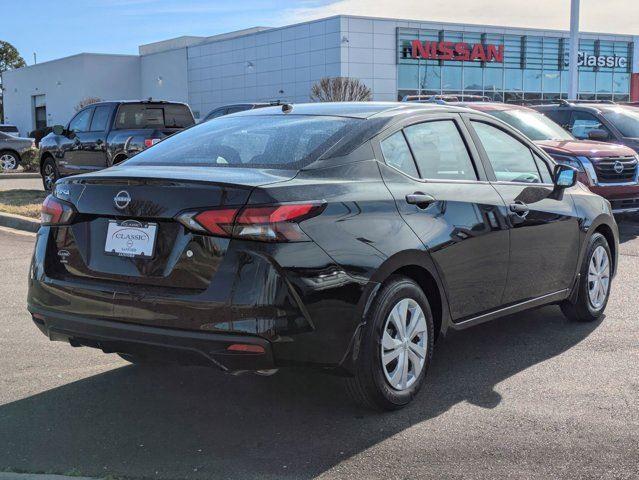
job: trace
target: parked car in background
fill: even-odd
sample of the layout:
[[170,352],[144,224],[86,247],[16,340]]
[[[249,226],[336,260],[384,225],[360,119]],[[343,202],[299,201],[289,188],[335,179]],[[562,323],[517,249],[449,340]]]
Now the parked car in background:
[[45,189],[51,190],[56,180],[60,177],[99,170],[122,162],[167,137],[196,123],[188,105],[181,103],[150,100],[147,101],[114,101],[94,103],[79,111],[66,126],[57,125],[53,127],[53,132],[42,139],[40,143],[41,156],[40,161],[40,169]]
[[575,102],[562,100],[555,104],[531,106],[536,110],[546,115],[565,129],[578,139],[586,139],[609,142],[626,145],[639,153],[639,111],[636,107],[616,104],[609,102],[594,103],[590,102]]
[[571,165],[579,170],[579,180],[591,190],[607,199],[611,202],[614,213],[634,212],[639,211],[639,180],[638,157],[634,150],[626,146],[590,140],[579,140],[543,114],[530,108],[508,104],[479,102],[464,104],[468,107],[491,115],[507,123],[523,133],[554,158],[557,162]]
[[26,138],[16,137],[4,132],[0,132],[0,170],[15,170],[20,164],[22,154],[34,146],[34,141],[30,138]]
[[243,111],[266,107],[271,106],[275,106],[280,104],[279,100],[278,102],[258,103],[246,103],[226,105],[221,107],[218,107],[208,113],[201,122],[205,122],[218,117],[226,115]]
[[15,137],[19,137],[19,133],[18,129],[15,125],[5,124],[0,124],[0,131],[1,133],[5,133]]
[[459,330],[509,314],[549,304],[559,304],[567,316],[577,321],[595,321],[604,313],[617,263],[618,231],[608,203],[578,183],[575,168],[557,163],[516,129],[486,114],[447,105],[358,102],[287,105],[243,112],[199,124],[110,169],[60,180],[42,207],[42,221],[29,274],[28,308],[36,325],[48,338],[116,353],[135,364],[159,360],[208,365],[227,372],[254,371],[269,375],[284,367],[313,367],[348,377],[349,391],[364,404],[383,409],[398,409],[410,402],[422,386],[431,360],[435,340],[449,330]]

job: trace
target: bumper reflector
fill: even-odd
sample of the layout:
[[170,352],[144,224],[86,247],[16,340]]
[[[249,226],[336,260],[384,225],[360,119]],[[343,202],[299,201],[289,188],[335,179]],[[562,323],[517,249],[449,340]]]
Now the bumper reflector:
[[227,351],[242,353],[248,353],[265,354],[265,348],[259,345],[247,344],[232,344],[227,347]]

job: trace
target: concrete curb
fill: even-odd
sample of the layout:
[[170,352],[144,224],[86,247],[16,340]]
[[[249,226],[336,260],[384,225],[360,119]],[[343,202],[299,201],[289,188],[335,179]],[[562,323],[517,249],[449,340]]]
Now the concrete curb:
[[43,474],[34,474],[6,473],[0,472],[0,480],[96,480],[88,477],[68,476],[63,475]]
[[[37,220],[31,218],[13,214],[2,212],[0,212],[0,226],[31,232],[37,232],[40,227],[40,222]],[[3,478],[0,475],[0,480]]]
[[39,173],[0,173],[0,179],[4,180],[5,179],[22,179],[39,178],[41,177]]

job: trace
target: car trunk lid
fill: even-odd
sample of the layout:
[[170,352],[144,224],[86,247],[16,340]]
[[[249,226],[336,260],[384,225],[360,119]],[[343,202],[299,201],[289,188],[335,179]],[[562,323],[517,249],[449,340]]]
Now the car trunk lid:
[[[51,252],[52,264],[51,273],[68,279],[79,278],[122,283],[134,285],[196,291],[205,289],[224,257],[229,240],[193,233],[174,219],[182,211],[222,207],[241,207],[246,203],[252,190],[258,186],[290,179],[295,175],[294,171],[217,167],[128,167],[124,176],[124,169],[115,167],[95,174],[82,175],[70,178],[56,186],[56,196],[73,204],[78,213],[74,224],[52,228],[55,239],[55,252]],[[106,251],[107,237],[117,230],[114,226],[155,227],[155,242],[151,258],[125,256]],[[111,222],[115,225],[109,230]]]

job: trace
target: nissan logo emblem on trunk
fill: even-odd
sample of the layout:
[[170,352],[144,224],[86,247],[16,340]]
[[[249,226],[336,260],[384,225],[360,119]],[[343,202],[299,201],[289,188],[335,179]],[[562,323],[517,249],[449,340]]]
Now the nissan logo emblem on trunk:
[[116,207],[117,208],[121,210],[125,209],[129,204],[130,204],[131,200],[130,194],[126,191],[119,191],[114,198],[114,203]]
[[616,161],[613,166],[614,170],[617,174],[621,174],[623,171],[624,170],[624,166],[620,161]]

